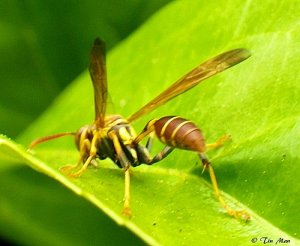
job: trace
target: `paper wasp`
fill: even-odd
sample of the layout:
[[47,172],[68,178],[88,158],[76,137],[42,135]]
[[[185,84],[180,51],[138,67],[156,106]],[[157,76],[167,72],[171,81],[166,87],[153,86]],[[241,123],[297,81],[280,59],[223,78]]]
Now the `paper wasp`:
[[[156,119],[150,120],[141,132],[137,136],[130,123],[167,102],[173,98],[197,85],[202,81],[228,68],[237,64],[250,57],[250,52],[245,49],[235,49],[221,54],[204,62],[181,78],[160,94],[136,112],[127,118],[117,115],[106,115],[106,107],[108,90],[107,86],[105,45],[103,41],[97,38],[94,42],[91,52],[89,70],[94,89],[95,115],[95,120],[91,125],[83,126],[76,132],[68,132],[40,138],[31,143],[30,148],[40,143],[63,136],[74,134],[76,145],[80,153],[80,158],[77,164],[62,167],[61,171],[72,177],[80,176],[95,159],[101,159],[110,158],[118,167],[123,169],[125,174],[124,214],[131,217],[130,200],[130,166],[136,167],[142,164],[151,165],[165,158],[176,148],[181,149],[189,150],[197,153],[203,165],[203,170],[208,169],[215,194],[222,206],[230,216],[247,220],[251,217],[244,211],[237,211],[229,207],[222,197],[218,187],[216,177],[213,169],[205,153],[207,148],[220,147],[227,137],[220,138],[215,144],[205,144],[204,138],[200,129],[192,122],[177,116],[168,116]],[[154,135],[166,146],[161,151],[152,158],[150,152]],[[141,141],[148,137],[146,145],[141,144]]]

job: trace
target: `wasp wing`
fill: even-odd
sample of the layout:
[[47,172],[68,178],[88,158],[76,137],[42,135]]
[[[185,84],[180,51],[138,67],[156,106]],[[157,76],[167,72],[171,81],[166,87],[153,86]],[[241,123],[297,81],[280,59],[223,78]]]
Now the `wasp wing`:
[[187,74],[181,78],[160,94],[128,118],[128,121],[131,122],[157,108],[170,100],[175,97],[197,85],[202,81],[224,70],[241,62],[250,57],[250,53],[248,50],[240,48],[225,52],[217,56],[206,61],[195,68]]
[[105,123],[104,121],[106,109],[107,95],[108,91],[107,90],[107,81],[106,66],[105,43],[98,38],[96,38],[93,45],[91,52],[90,59],[90,65],[89,69],[94,89],[95,116],[95,122],[98,127],[104,127]]

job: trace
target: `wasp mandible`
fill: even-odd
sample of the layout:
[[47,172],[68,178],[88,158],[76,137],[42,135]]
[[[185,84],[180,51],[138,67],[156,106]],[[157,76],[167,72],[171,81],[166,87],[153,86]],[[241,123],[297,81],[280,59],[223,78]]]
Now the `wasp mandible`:
[[[107,93],[108,95],[106,67],[105,44],[101,39],[97,38],[94,42],[91,52],[89,70],[94,89],[95,115],[95,119],[93,123],[82,127],[76,132],[69,132],[57,134],[37,139],[30,144],[30,148],[49,140],[68,135],[75,135],[75,142],[80,154],[79,162],[75,165],[63,166],[60,170],[72,177],[79,177],[95,159],[102,159],[110,158],[118,167],[123,169],[125,173],[125,181],[124,204],[123,213],[129,217],[131,216],[130,197],[130,167],[135,167],[142,164],[151,165],[165,158],[175,149],[183,149],[192,151],[197,153],[203,165],[203,170],[208,170],[214,191],[217,198],[228,214],[239,219],[247,220],[250,218],[247,212],[232,209],[224,200],[219,190],[215,174],[212,166],[205,153],[208,148],[215,148],[221,146],[227,137],[220,138],[216,143],[210,144],[206,144],[201,130],[192,122],[177,116],[168,116],[150,120],[139,134],[136,134],[130,123],[167,102],[173,98],[197,85],[202,81],[239,63],[250,57],[250,51],[241,48],[228,51],[206,61],[198,66],[181,78],[136,112],[127,118],[117,115],[106,115]],[[154,135],[166,146],[161,151],[152,157],[150,153]],[[147,141],[145,145],[140,142],[147,137]]]

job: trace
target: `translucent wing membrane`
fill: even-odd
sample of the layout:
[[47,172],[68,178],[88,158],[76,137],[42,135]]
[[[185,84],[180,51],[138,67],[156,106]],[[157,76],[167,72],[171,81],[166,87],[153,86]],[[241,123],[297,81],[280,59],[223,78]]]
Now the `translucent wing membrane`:
[[206,61],[197,67],[181,78],[160,94],[128,118],[128,121],[131,122],[155,109],[160,106],[167,102],[173,98],[197,85],[202,81],[224,70],[241,62],[250,57],[250,52],[245,49],[237,49],[228,51]]
[[99,127],[104,127],[104,121],[106,109],[107,95],[107,81],[106,66],[105,45],[103,41],[97,38],[94,42],[91,52],[90,61],[90,65],[89,69],[94,89],[95,112],[95,124]]

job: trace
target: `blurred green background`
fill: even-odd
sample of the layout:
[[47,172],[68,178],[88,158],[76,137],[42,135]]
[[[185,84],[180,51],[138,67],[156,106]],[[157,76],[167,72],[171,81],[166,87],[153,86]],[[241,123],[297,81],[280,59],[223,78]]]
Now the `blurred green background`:
[[[112,48],[134,31],[154,13],[171,0],[103,0],[71,1],[1,0],[0,5],[0,116],[0,132],[14,139],[41,114],[58,94],[88,66],[90,48],[94,38],[98,36],[105,40],[108,50]],[[55,245],[70,245],[74,242],[84,245],[80,240],[87,239],[86,243],[116,245],[127,243],[136,245],[143,244],[137,237],[115,224],[91,205],[76,196],[45,176],[24,167],[2,175],[0,193],[2,194],[1,209],[14,208],[14,211],[2,211],[1,214],[15,214],[15,222],[10,218],[0,218],[1,223],[0,241],[11,244],[24,245]],[[44,234],[41,228],[29,228],[34,235],[28,235],[24,229],[24,234],[19,233],[33,220],[38,226],[40,222],[49,229],[65,222],[55,220],[55,215],[45,215],[44,211],[51,207],[56,207],[58,213],[63,212],[75,228],[67,228],[63,233],[63,238],[70,238],[64,242],[59,235],[55,235],[51,238],[42,238]],[[85,233],[81,225],[87,220],[95,219],[95,227]],[[47,204],[40,203],[40,199],[35,197],[36,191],[47,194]],[[19,200],[21,204],[5,204],[5,199],[14,201]],[[85,236],[76,237],[76,231],[82,231]],[[74,206],[79,212],[78,216],[73,216]],[[106,231],[98,231],[105,223]],[[17,184],[12,190],[11,179]],[[90,238],[95,232],[98,237]],[[67,197],[68,203],[62,202]],[[97,225],[97,221],[102,224]]]
[[0,58],[0,83],[1,87],[0,94],[0,132],[14,138],[34,120],[71,81],[87,68],[91,44],[95,37],[99,36],[106,41],[109,50],[136,29],[156,11],[170,0],[116,0],[112,1],[106,0],[71,1],[1,0],[0,5]]

